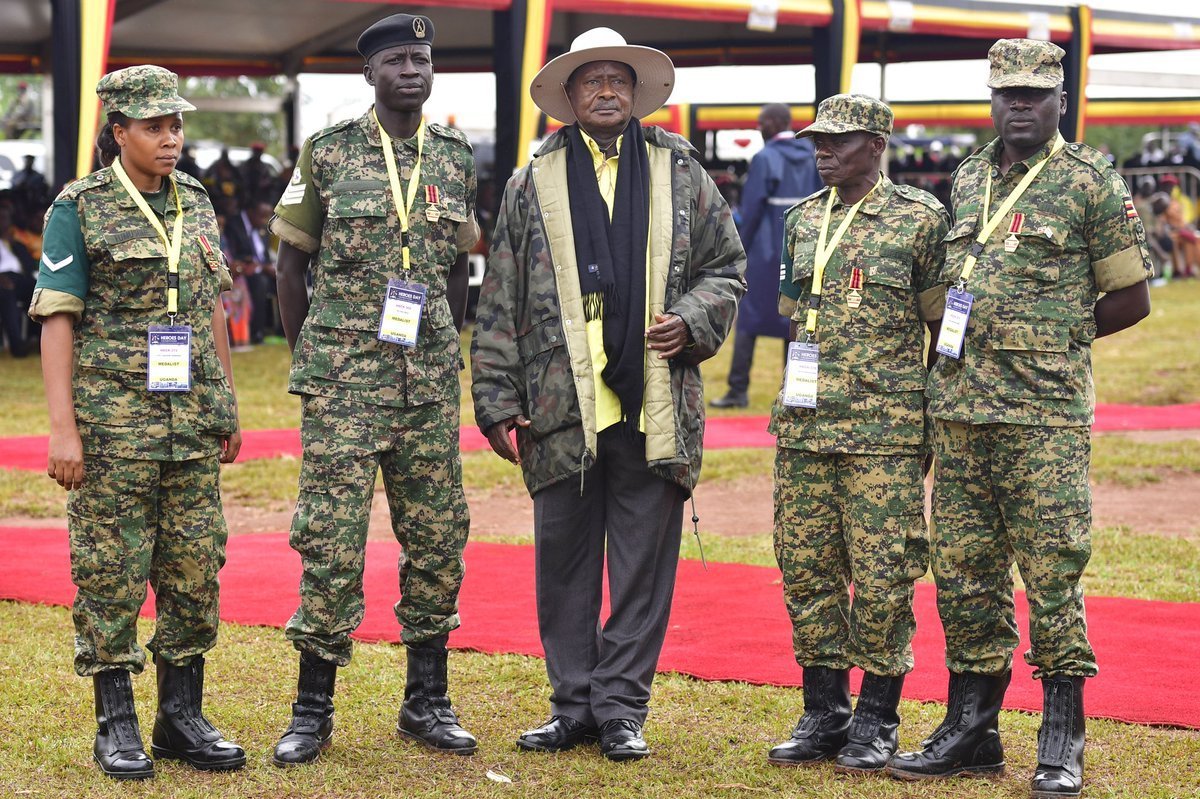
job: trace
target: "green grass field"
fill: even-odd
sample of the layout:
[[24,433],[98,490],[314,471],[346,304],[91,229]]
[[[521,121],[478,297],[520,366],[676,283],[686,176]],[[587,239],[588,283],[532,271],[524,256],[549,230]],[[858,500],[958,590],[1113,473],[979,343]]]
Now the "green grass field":
[[[544,720],[548,695],[543,664],[534,658],[458,653],[451,659],[452,693],[466,725],[481,738],[481,751],[472,758],[437,757],[398,739],[393,728],[404,681],[402,647],[362,644],[338,683],[336,744],[316,766],[280,772],[267,762],[270,748],[286,724],[295,680],[295,655],[278,630],[226,625],[209,661],[206,709],[213,720],[248,749],[251,761],[244,772],[214,776],[167,763],[151,784],[118,784],[103,777],[91,763],[91,687],[71,672],[71,623],[69,610],[0,603],[0,797],[373,797],[714,797],[787,796],[948,799],[1028,796],[1027,781],[1036,757],[1036,715],[1005,712],[1002,721],[1010,770],[1003,779],[911,786],[888,780],[839,778],[828,768],[781,770],[765,765],[766,750],[787,735],[801,707],[798,689],[703,682],[672,674],[658,678],[647,735],[656,756],[639,764],[611,765],[592,746],[559,756],[520,755],[512,744],[517,733]],[[1200,401],[1196,350],[1200,335],[1200,280],[1152,290],[1152,318],[1095,346],[1096,395],[1101,402],[1160,404]],[[1086,796],[1161,799],[1200,796],[1200,733],[1090,720]],[[1093,594],[1200,603],[1200,541],[1097,529],[1086,589]],[[1142,485],[1171,474],[1200,472],[1200,441],[1147,443],[1108,435],[1095,440],[1092,477],[1100,484]],[[298,424],[298,400],[286,393],[287,351],[281,344],[234,355],[243,428],[291,427]],[[0,436],[45,434],[47,424],[38,361],[0,357]],[[237,463],[224,469],[223,492],[231,503],[281,510],[294,502],[298,460]],[[62,517],[64,493],[43,475],[0,470],[0,516]],[[770,474],[770,450],[729,450],[705,453],[705,481],[733,480]],[[487,452],[464,456],[464,480],[477,491],[524,492],[517,473]],[[766,534],[737,539],[706,534],[704,544],[708,560],[773,565],[771,542]],[[778,343],[763,343],[752,378],[750,414],[767,414],[778,383]],[[904,702],[901,746],[911,747],[942,718],[941,705]],[[148,672],[135,681],[144,736],[148,739],[153,719],[153,673]],[[704,368],[709,396],[724,393],[728,347]],[[684,557],[699,557],[693,537],[684,535]],[[488,779],[488,770],[511,777],[511,785]],[[513,534],[490,539],[522,543],[527,537]],[[470,424],[469,394],[464,393],[464,423]]]

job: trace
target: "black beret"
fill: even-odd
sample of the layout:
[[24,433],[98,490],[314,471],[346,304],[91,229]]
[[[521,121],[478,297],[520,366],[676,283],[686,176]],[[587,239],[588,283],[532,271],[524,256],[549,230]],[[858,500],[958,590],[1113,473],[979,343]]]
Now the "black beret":
[[374,54],[391,47],[416,44],[427,44],[431,46],[434,38],[434,28],[431,20],[426,16],[405,14],[395,14],[373,24],[362,33],[357,42],[357,51],[368,61]]

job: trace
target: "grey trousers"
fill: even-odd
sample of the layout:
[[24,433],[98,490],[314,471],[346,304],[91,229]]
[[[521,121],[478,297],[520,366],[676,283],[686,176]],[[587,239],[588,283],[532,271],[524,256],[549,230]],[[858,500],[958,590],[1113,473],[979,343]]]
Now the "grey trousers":
[[[679,486],[652,473],[646,465],[644,435],[631,436],[614,427],[599,433],[596,463],[583,474],[582,494],[579,480],[569,478],[534,494],[537,611],[551,689],[551,712],[591,726],[615,719],[630,719],[644,724],[652,681],[668,623],[681,539],[684,492]],[[606,544],[611,615],[600,624]]]

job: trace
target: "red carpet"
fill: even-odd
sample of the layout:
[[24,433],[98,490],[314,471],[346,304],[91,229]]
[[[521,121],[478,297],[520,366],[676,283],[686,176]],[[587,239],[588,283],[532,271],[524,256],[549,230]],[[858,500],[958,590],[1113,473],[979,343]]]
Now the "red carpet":
[[[777,569],[712,563],[706,573],[697,561],[681,562],[675,601],[660,670],[680,672],[709,680],[737,680],[760,684],[798,685],[800,674],[790,651],[790,627],[783,606]],[[1095,597],[1087,600],[1089,628],[1101,667],[1100,675],[1087,684],[1089,716],[1200,729],[1200,694],[1186,677],[1200,660],[1200,605]],[[467,573],[461,598],[463,625],[450,639],[454,647],[481,651],[541,655],[533,598],[533,551],[531,547],[472,543],[467,550]],[[229,542],[228,563],[222,573],[222,618],[239,624],[282,627],[296,607],[299,561],[283,534],[234,536]],[[68,606],[75,592],[70,582],[66,532],[52,529],[0,528],[0,549],[10,554],[0,561],[0,598]],[[943,664],[943,640],[931,586],[921,584],[917,594],[918,631],[914,645],[917,668],[904,683],[905,698],[945,701],[947,673]],[[390,608],[398,597],[395,566],[399,546],[390,542],[370,542],[367,564],[367,613],[356,637],[366,641],[397,641],[399,631]],[[1041,694],[1019,652],[1005,707],[1039,712]],[[1023,595],[1017,597],[1021,631],[1027,630],[1027,610]]]
[[[1200,429],[1200,403],[1183,405],[1163,406],[1097,405],[1094,430],[1099,432],[1143,430]],[[724,416],[708,418],[705,433],[705,448],[712,449],[774,447],[775,439],[766,431],[768,418],[764,416]],[[299,430],[289,429],[244,431],[239,461],[268,458],[299,457],[301,453]],[[40,471],[46,468],[47,439],[44,435],[21,437],[0,438],[0,468]],[[462,427],[460,431],[460,443],[463,452],[488,450],[487,440],[475,427]]]

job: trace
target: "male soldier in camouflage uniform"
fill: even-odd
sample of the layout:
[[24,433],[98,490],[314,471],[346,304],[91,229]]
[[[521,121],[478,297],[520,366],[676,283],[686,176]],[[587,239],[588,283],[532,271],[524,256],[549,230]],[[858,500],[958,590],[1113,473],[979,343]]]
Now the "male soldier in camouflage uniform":
[[[599,734],[603,754],[611,760],[637,759],[650,754],[641,732],[669,614],[680,541],[683,503],[696,483],[700,467],[704,412],[699,363],[715,353],[732,325],[746,261],[729,209],[684,140],[638,121],[664,104],[673,84],[673,66],[665,53],[628,44],[614,31],[601,27],[578,36],[570,51],[543,67],[530,89],[533,99],[545,113],[569,124],[546,141],[531,162],[508,182],[498,219],[471,348],[476,419],[498,455],[520,465],[534,502],[538,617],[552,693],[550,722],[519,737],[518,747],[535,751],[562,751]],[[601,628],[602,577],[607,549],[611,615]],[[517,428],[517,447],[508,436]]]
[[[306,141],[270,227],[282,240],[278,269],[280,311],[293,357],[289,390],[302,396],[303,465],[290,542],[302,557],[301,604],[285,630],[302,656],[292,723],[276,748],[273,761],[280,766],[313,761],[332,737],[334,671],[351,660],[351,634],[362,620],[365,545],[376,470],[381,468],[395,535],[403,548],[400,566],[401,599],[394,608],[408,652],[408,677],[397,730],[439,751],[474,753],[476,740],[459,726],[447,695],[447,638],[459,624],[457,607],[469,521],[462,485],[459,447],[459,331],[465,314],[467,251],[479,236],[474,214],[476,183],[471,147],[462,132],[422,121],[421,111],[432,85],[432,23],[425,17],[397,13],[368,28],[358,40],[367,82],[376,88],[372,112],[321,131]],[[304,280],[311,259],[314,272],[311,306]]]
[[[883,102],[860,95],[837,95],[821,102],[815,122],[797,135],[813,137],[817,170],[828,187],[793,207],[786,217],[780,311],[793,318],[791,339],[818,343],[818,384],[815,407],[788,406],[783,391],[773,410],[770,431],[778,436],[775,472],[775,551],[782,571],[797,661],[803,667],[804,713],[789,740],[771,750],[768,761],[777,765],[808,764],[835,757],[838,772],[880,771],[897,748],[898,704],[905,674],[912,669],[913,584],[928,568],[928,547],[924,516],[923,465],[927,449],[923,416],[925,322],[933,329],[941,314],[944,291],[937,283],[949,220],[941,204],[925,191],[893,183],[879,171],[894,114]],[[853,718],[850,711],[849,667],[864,669],[862,688]]]
[[[232,283],[219,248],[220,232],[207,195],[199,181],[172,169],[183,145],[182,113],[194,107],[178,96],[178,77],[159,66],[141,65],[109,73],[96,86],[108,118],[98,142],[105,167],[67,186],[47,212],[41,268],[29,314],[43,325],[43,366],[51,423],[48,473],[70,491],[67,503],[73,581],[78,589],[74,602],[76,673],[93,677],[98,728],[93,755],[105,774],[122,780],[154,777],[154,766],[143,750],[129,673],[141,673],[147,657],[137,641],[137,620],[149,581],[155,592],[156,630],[146,647],[154,653],[159,700],[152,741],[155,757],[180,759],[205,770],[231,770],[245,765],[245,751],[224,739],[203,715],[204,654],[215,645],[219,621],[219,571],[224,563],[227,529],[221,506],[218,462],[232,462],[241,444],[220,293]],[[155,386],[150,356],[155,325],[190,332],[185,388]],[[169,275],[168,248],[158,228],[180,243],[176,276]],[[169,290],[174,276],[178,289],[173,309]]]
[[[1014,622],[1011,567],[1015,556],[1029,600],[1031,651],[1025,656],[1044,686],[1044,711],[1032,788],[1033,797],[1077,796],[1082,788],[1084,732],[1083,681],[1098,670],[1087,638],[1080,578],[1090,557],[1091,510],[1088,471],[1094,398],[1090,361],[1091,341],[1135,324],[1148,313],[1151,264],[1142,227],[1125,184],[1102,155],[1084,144],[1064,144],[1056,129],[1066,105],[1060,47],[1038,40],[1000,40],[989,50],[992,119],[999,137],[970,156],[957,170],[952,193],[953,220],[941,282],[950,288],[939,347],[943,354],[932,372],[928,394],[934,429],[933,565],[951,675],[947,718],[916,753],[894,756],[888,772],[907,779],[1002,772],[1005,760],[996,724],[1019,635]],[[958,357],[952,329],[962,330],[967,295],[973,296]]]

